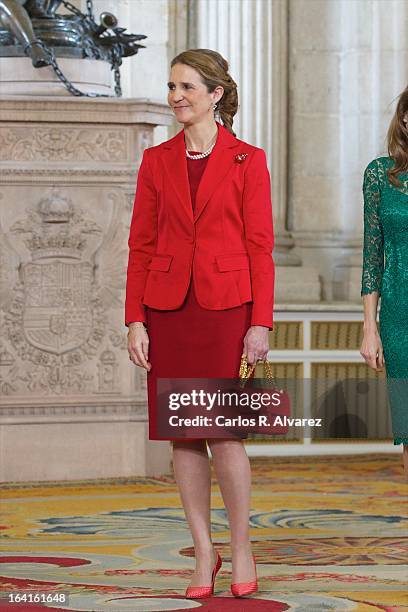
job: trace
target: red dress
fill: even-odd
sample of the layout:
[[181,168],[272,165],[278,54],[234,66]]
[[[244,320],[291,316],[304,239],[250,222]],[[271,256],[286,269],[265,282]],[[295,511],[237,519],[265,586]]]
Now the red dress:
[[[250,326],[252,310],[252,301],[239,306],[223,310],[208,310],[200,306],[195,297],[193,273],[186,297],[182,305],[174,310],[159,310],[146,306],[146,321],[149,338],[149,361],[153,365],[147,375],[149,426],[149,439],[153,440],[174,438],[159,438],[156,430],[158,419],[156,400],[156,378],[234,378],[238,377],[240,361],[243,350],[243,339]],[[208,157],[202,159],[187,160],[192,205],[194,211],[197,189],[208,160]]]

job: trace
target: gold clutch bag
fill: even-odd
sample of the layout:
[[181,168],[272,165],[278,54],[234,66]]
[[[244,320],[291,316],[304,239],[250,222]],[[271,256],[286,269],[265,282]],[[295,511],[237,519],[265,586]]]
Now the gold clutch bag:
[[[279,398],[278,405],[268,405],[264,407],[263,411],[269,418],[270,424],[265,425],[259,425],[254,433],[271,435],[272,434],[284,434],[288,432],[288,426],[286,421],[277,425],[274,422],[275,416],[286,417],[290,417],[290,398],[288,392],[283,389],[278,389],[276,385],[276,381],[273,375],[271,362],[264,360],[258,360],[263,362],[263,379],[265,379],[266,387],[260,382],[261,391],[266,389],[271,393],[278,394]],[[248,365],[247,355],[242,355],[241,359],[239,375],[240,382],[240,386],[243,387],[254,371],[257,364]],[[249,393],[257,391],[251,387]],[[275,424],[272,427],[270,423]]]
[[[247,357],[244,353],[241,358],[239,373],[240,382],[241,386],[244,386],[246,381],[251,377],[257,365],[257,363],[249,365],[247,359]],[[262,360],[258,360],[263,363],[263,377],[269,380],[273,380],[274,378],[272,371],[272,366],[270,362],[266,359]]]

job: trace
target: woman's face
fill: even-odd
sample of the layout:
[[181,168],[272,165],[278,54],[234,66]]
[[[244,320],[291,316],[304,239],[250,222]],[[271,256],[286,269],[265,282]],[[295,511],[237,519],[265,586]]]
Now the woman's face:
[[177,63],[171,69],[168,85],[168,103],[172,108],[176,118],[181,123],[190,125],[214,116],[214,111],[213,106],[223,95],[223,88],[219,85],[213,92],[209,93],[205,84],[202,82],[200,74],[194,69],[188,65]]

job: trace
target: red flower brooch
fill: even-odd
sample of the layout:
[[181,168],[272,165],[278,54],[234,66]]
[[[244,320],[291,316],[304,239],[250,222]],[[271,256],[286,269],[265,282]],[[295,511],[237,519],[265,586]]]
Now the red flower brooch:
[[237,154],[234,159],[236,163],[241,163],[245,160],[248,155],[247,153],[240,153],[242,154]]

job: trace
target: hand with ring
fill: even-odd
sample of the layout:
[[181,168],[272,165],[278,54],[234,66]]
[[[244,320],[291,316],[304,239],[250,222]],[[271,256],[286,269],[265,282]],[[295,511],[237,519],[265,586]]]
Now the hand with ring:
[[269,328],[264,326],[254,325],[249,328],[245,336],[243,353],[247,355],[247,360],[250,365],[256,364],[258,360],[266,359],[269,349]]

